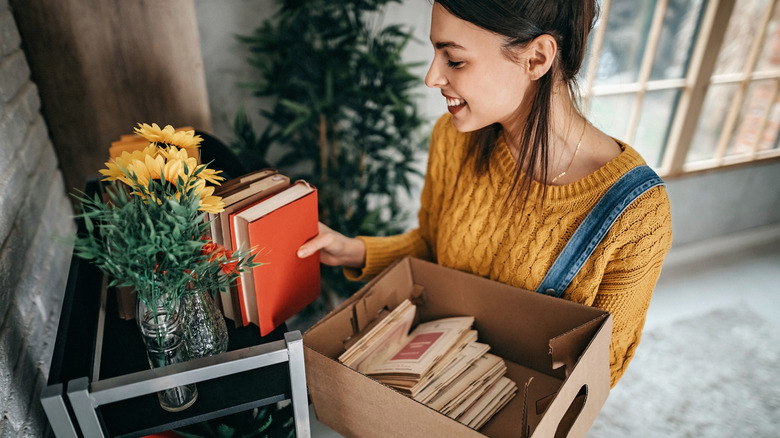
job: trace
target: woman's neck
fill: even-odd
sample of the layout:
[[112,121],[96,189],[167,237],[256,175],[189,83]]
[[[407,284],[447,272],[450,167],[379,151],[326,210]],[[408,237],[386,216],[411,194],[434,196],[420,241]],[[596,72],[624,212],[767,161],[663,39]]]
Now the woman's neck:
[[588,133],[589,123],[575,107],[567,86],[560,82],[553,95],[553,100],[548,149],[548,164],[547,183],[570,180],[564,177],[572,174],[572,167],[576,165],[578,159],[585,155],[585,151],[588,147],[585,138]]
[[[548,184],[554,178],[562,173],[567,172],[567,168],[571,167],[584,146],[584,140],[588,130],[588,123],[575,107],[566,85],[560,80],[555,88],[551,102],[548,139],[546,147],[548,164],[547,180]],[[520,143],[525,126],[521,121],[527,120],[530,112],[530,103],[524,102],[512,119],[512,123],[502,123],[509,148],[516,161],[519,161],[520,149]],[[539,163],[535,163],[534,176],[535,180],[541,180],[543,174]],[[523,169],[526,173],[529,169]]]

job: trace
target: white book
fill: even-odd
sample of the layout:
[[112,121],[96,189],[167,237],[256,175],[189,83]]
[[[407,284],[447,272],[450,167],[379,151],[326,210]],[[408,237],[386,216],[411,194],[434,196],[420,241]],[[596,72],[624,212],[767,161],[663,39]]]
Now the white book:
[[479,429],[486,423],[516,395],[517,391],[517,384],[507,377],[503,377],[487,392],[467,411],[459,419],[460,422],[467,425],[472,428]]
[[468,369],[475,361],[488,352],[490,348],[487,344],[477,342],[473,342],[461,350],[453,362],[437,376],[428,383],[417,395],[413,396],[414,399],[422,403],[427,403],[456,378]]
[[441,411],[450,403],[474,386],[481,379],[497,367],[503,365],[503,359],[493,354],[487,353],[475,361],[465,372],[460,375],[444,388],[431,400],[426,404],[437,411]]
[[391,377],[379,377],[378,380],[396,388],[401,392],[411,397],[415,396],[433,380],[446,370],[450,365],[456,361],[462,351],[469,345],[476,342],[478,335],[476,330],[467,330],[457,342],[447,353],[434,363],[433,367],[419,379],[407,376]]
[[455,345],[465,332],[469,331],[474,321],[474,316],[464,316],[438,319],[419,324],[404,340],[400,348],[381,362],[373,362],[369,365],[358,370],[370,376],[404,377],[414,379],[419,379],[427,373]]
[[385,360],[387,356],[398,349],[410,330],[415,318],[416,308],[407,298],[374,326],[370,329],[356,342],[339,357],[340,362],[354,369],[359,370],[369,366],[372,362]]

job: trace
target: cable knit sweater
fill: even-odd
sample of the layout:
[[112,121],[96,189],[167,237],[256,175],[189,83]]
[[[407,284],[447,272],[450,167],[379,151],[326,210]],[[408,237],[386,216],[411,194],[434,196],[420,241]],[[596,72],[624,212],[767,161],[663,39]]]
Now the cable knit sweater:
[[[491,160],[490,173],[479,176],[468,168],[459,172],[465,153],[467,134],[456,131],[448,113],[438,120],[432,134],[426,179],[422,193],[418,228],[401,235],[386,237],[358,237],[366,244],[366,265],[361,271],[345,269],[345,274],[353,280],[369,280],[399,258],[409,255],[525,289],[535,290],[570,237],[602,195],[627,171],[646,162],[632,147],[618,142],[623,152],[589,176],[568,185],[548,186],[542,203],[537,201],[544,185],[533,181],[526,210],[506,207],[506,194],[511,185],[515,161],[506,143],[501,138]],[[670,206],[664,187],[655,187],[641,196],[621,215],[566,290],[564,298],[606,310],[614,316],[611,346],[611,382],[613,386],[623,374],[638,345],[653,290],[672,240]]]

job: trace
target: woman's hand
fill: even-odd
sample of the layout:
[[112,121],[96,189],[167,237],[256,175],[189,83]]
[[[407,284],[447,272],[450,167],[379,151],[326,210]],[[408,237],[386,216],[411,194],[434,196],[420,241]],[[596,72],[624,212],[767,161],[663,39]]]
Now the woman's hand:
[[302,245],[297,252],[298,258],[304,258],[309,256],[319,250],[321,263],[331,266],[342,266],[360,269],[364,267],[365,263],[365,245],[360,239],[346,237],[342,234],[335,231],[320,222],[318,235]]

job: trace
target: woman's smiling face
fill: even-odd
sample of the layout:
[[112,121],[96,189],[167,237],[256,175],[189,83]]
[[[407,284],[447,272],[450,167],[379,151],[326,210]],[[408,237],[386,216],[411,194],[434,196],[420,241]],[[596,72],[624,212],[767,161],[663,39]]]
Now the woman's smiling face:
[[433,3],[430,38],[435,51],[433,60],[425,79],[426,85],[432,88],[439,88],[446,101],[448,109],[453,115],[454,126],[461,132],[469,132],[499,122],[506,129],[515,129],[522,119],[520,109],[532,83],[525,65],[522,51],[516,53],[515,60],[509,59],[503,46],[504,37],[476,26],[453,15],[438,3]]

